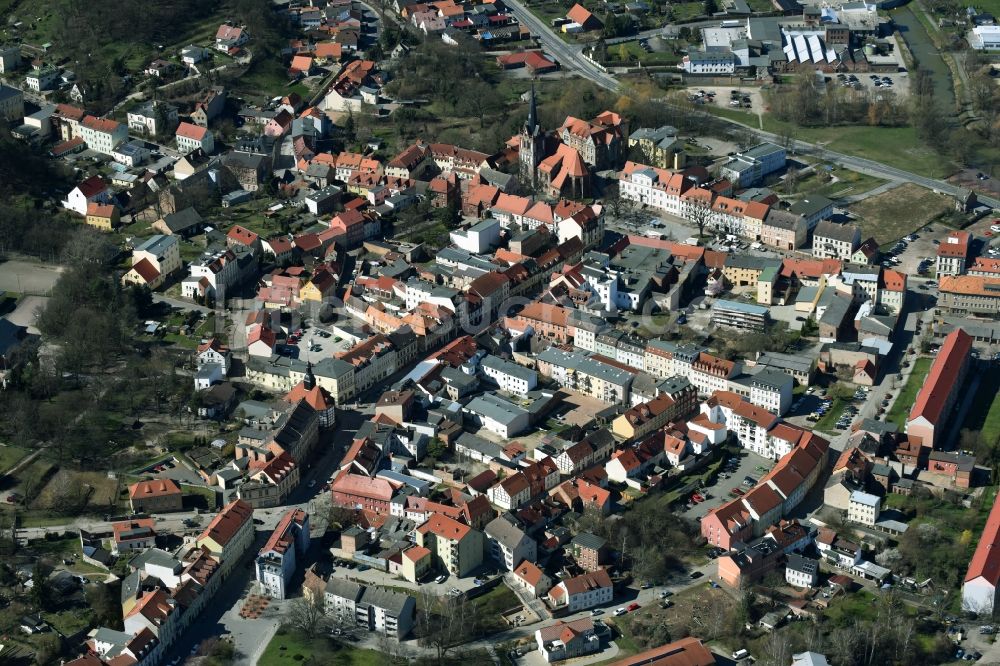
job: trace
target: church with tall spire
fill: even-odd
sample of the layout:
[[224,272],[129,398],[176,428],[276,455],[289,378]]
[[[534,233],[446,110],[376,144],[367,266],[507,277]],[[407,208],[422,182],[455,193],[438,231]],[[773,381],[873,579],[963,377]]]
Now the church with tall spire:
[[520,135],[519,149],[520,181],[534,190],[537,186],[537,170],[540,163],[545,157],[546,149],[546,136],[541,127],[537,114],[537,108],[534,84],[532,82],[529,97],[529,107],[528,114]]
[[533,83],[529,92],[529,106],[526,120],[516,140],[518,148],[519,180],[525,188],[550,197],[585,198],[591,196],[591,169],[597,170],[618,168],[624,156],[627,137],[627,125],[618,113],[605,111],[592,120],[586,121],[569,116],[555,132],[544,131],[538,116],[535,89]]

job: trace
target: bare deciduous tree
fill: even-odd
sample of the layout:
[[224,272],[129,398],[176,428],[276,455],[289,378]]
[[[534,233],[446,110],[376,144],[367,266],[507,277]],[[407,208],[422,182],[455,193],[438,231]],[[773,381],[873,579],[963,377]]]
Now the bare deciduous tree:
[[290,626],[311,638],[318,636],[329,628],[334,619],[326,615],[323,606],[323,599],[314,595],[311,599],[299,598],[292,601],[289,605],[286,617]]

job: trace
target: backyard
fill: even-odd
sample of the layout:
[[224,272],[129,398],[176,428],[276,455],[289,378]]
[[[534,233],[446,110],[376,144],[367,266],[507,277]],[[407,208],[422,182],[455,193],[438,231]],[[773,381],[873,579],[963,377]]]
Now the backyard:
[[922,357],[914,361],[912,371],[907,380],[906,384],[900,392],[886,416],[886,422],[894,422],[902,433],[907,417],[919,391],[923,385],[932,363],[932,358]]
[[890,190],[864,200],[850,206],[850,211],[861,218],[861,234],[864,239],[872,235],[880,245],[884,245],[900,238],[924,226],[939,216],[952,210],[951,199],[911,183],[906,183]]

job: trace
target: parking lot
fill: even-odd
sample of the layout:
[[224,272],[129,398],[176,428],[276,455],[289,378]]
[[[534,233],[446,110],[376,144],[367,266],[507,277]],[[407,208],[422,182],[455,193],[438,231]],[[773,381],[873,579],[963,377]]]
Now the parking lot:
[[697,493],[706,499],[700,502],[690,502],[680,511],[687,519],[699,520],[712,509],[716,508],[738,496],[733,489],[744,493],[754,485],[745,483],[749,477],[757,481],[774,466],[774,462],[748,451],[741,451],[738,456],[732,457],[723,467],[714,484],[707,486]]
[[856,74],[838,74],[834,77],[826,77],[831,79],[825,85],[838,85],[845,88],[852,88],[858,91],[865,91],[877,95],[881,93],[891,93],[897,98],[904,98],[909,96],[909,79],[906,72],[867,74],[862,73]]

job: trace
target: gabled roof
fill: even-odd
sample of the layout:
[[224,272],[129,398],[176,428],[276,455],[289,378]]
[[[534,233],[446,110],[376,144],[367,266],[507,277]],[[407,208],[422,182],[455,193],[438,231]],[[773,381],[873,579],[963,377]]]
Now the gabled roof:
[[948,335],[938,354],[909,414],[909,420],[923,418],[933,425],[938,425],[942,417],[945,404],[956,389],[955,384],[972,348],[972,338],[960,327]]
[[241,500],[237,499],[225,507],[209,524],[200,536],[198,540],[210,538],[221,546],[227,545],[238,532],[242,526],[252,519],[253,509],[251,505]]
[[198,141],[203,141],[208,133],[207,128],[185,122],[181,122],[178,126],[175,133],[176,137],[183,137]]

